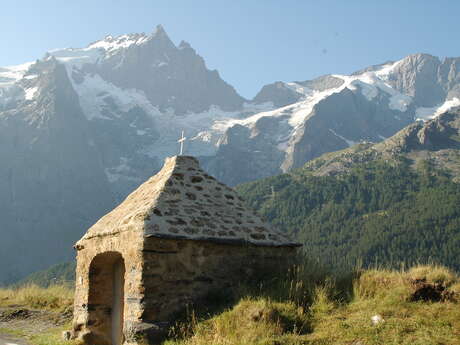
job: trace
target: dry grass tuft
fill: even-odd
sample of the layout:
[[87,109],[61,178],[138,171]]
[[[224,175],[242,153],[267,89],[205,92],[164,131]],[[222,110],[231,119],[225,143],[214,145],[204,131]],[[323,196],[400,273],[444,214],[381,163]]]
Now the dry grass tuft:
[[[303,309],[298,307],[292,303],[285,303],[273,302],[266,299],[260,299],[256,300],[247,298],[242,300],[233,308],[213,318],[200,322],[195,322],[193,326],[193,335],[186,339],[166,342],[166,344],[197,345],[225,345],[230,344],[234,345],[265,344],[286,343],[281,341],[285,338],[286,334],[295,335],[300,335],[309,329],[309,320]],[[182,336],[177,334],[179,338]]]
[[440,284],[446,287],[450,287],[454,284],[459,282],[459,279],[456,274],[447,268],[442,266],[436,265],[419,265],[410,269],[407,273],[408,277],[413,280],[425,280],[429,283],[434,284]]
[[28,285],[17,288],[0,289],[0,306],[6,307],[13,306],[23,306],[36,309],[65,309],[71,306],[73,302],[74,291],[71,287],[64,285],[55,285],[45,288],[34,285]]
[[363,272],[354,282],[354,290],[355,298],[365,299],[380,298],[387,297],[389,293],[400,295],[409,295],[410,291],[409,281],[403,272],[384,269],[371,269]]

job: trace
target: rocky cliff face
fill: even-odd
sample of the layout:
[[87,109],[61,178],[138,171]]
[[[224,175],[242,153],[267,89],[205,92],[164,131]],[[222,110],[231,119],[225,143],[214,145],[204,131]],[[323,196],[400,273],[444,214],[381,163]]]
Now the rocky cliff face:
[[[428,119],[460,103],[459,59],[452,58],[442,61],[429,55],[417,54],[398,61],[370,67],[350,75],[327,75],[312,80],[292,82],[278,82],[263,87],[252,101],[245,100],[214,71],[208,70],[203,60],[186,41],[175,46],[161,26],[150,34],[133,34],[116,37],[109,36],[86,47],[52,50],[36,62],[0,68],[0,177],[0,203],[3,217],[0,247],[0,282],[9,280],[16,271],[19,276],[72,255],[69,249],[74,240],[85,231],[88,225],[158,170],[165,158],[179,153],[177,141],[183,129],[187,138],[184,153],[198,157],[208,172],[230,185],[269,176],[298,167],[324,153],[347,148],[358,142],[382,141],[418,118]],[[30,257],[17,258],[15,252],[18,247],[30,253]]]
[[104,51],[103,60],[98,63],[88,63],[75,71],[85,74],[93,73],[100,76],[106,81],[122,89],[135,89],[143,92],[150,103],[163,112],[171,109],[177,114],[182,114],[188,112],[202,112],[208,110],[211,105],[218,106],[225,111],[240,110],[244,100],[232,87],[222,80],[216,70],[211,71],[206,68],[204,61],[189,44],[183,41],[176,47],[162,27],[158,26],[154,33],[150,35],[128,35],[117,38],[109,37],[90,46],[97,47],[127,45],[123,50],[114,48]]
[[338,175],[348,172],[355,164],[379,160],[388,162],[406,159],[415,167],[419,164],[427,162],[436,168],[447,172],[455,182],[460,180],[460,107],[456,107],[447,112],[442,114],[435,118],[426,122],[419,121],[409,125],[391,137],[377,144],[367,143],[359,144],[348,149],[324,155],[307,163],[303,168],[317,176]]
[[100,153],[91,141],[89,126],[80,108],[77,95],[71,85],[64,67],[53,60],[39,62],[30,67],[30,75],[35,77],[24,81],[26,90],[36,90],[29,98],[18,103],[16,107],[0,114],[0,168],[0,207],[1,211],[0,272],[0,282],[12,280],[32,271],[72,257],[71,243],[105,210],[112,205],[113,199],[102,168]]

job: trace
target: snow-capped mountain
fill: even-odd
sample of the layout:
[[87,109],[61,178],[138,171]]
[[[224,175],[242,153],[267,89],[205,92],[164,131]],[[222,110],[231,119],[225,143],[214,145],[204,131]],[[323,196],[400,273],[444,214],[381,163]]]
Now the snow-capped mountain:
[[215,155],[204,159],[205,165],[210,173],[230,184],[235,184],[288,171],[327,152],[343,149],[362,141],[379,142],[394,134],[399,130],[418,119],[426,120],[460,104],[459,76],[458,71],[459,58],[445,59],[442,63],[438,58],[425,54],[415,54],[398,61],[370,67],[350,75],[328,75],[304,82],[278,82],[263,87],[253,101],[257,104],[262,102],[276,108],[269,111],[261,112],[242,119],[228,119],[215,122],[212,127],[224,132]]
[[[427,119],[460,103],[459,59],[439,59],[430,55],[416,54],[398,61],[370,67],[350,75],[329,75],[302,82],[277,82],[263,87],[253,100],[245,100],[214,71],[208,70],[203,59],[185,41],[176,46],[160,25],[153,33],[109,36],[86,47],[51,50],[35,62],[0,68],[0,208],[2,212],[1,228],[6,230],[0,243],[0,282],[14,279],[13,272],[20,276],[71,256],[68,248],[94,221],[160,168],[165,157],[178,154],[178,139],[183,129],[187,137],[186,153],[199,157],[209,172],[228,184],[235,184],[290,170],[324,153],[341,149],[360,141],[382,141],[418,118]],[[29,255],[17,259],[18,250]]]

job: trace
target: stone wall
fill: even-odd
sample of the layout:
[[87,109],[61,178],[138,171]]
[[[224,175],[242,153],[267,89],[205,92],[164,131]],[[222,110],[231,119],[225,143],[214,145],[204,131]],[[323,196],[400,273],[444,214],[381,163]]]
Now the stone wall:
[[145,265],[143,275],[143,282],[145,290],[145,296],[143,302],[144,311],[143,316],[144,321],[153,322],[169,321],[189,303],[200,299],[213,290],[218,289],[229,288],[245,279],[249,279],[256,274],[257,267],[273,267],[295,252],[295,247],[266,247],[250,245],[241,245],[189,240],[176,240],[149,238],[145,243],[143,251]]
[[115,233],[108,236],[96,236],[81,242],[76,246],[77,252],[76,289],[75,293],[73,330],[74,336],[88,344],[99,345],[111,344],[111,322],[110,317],[111,309],[112,283],[114,265],[118,257],[122,259],[125,267],[124,284],[124,307],[123,314],[125,322],[137,322],[141,317],[142,313],[141,306],[137,303],[129,304],[125,301],[139,300],[143,297],[142,282],[143,257],[142,250],[142,235],[137,232],[127,232]]
[[[111,294],[110,275],[110,268],[117,252],[123,258],[125,266],[124,309],[124,328],[125,344],[154,344],[160,341],[168,324],[172,322],[177,314],[196,301],[205,301],[206,295],[215,290],[228,291],[242,280],[254,276],[258,267],[273,267],[295,252],[295,247],[275,247],[218,243],[201,241],[153,238],[137,238],[140,234],[129,232],[123,232],[108,236],[96,236],[78,243],[77,284],[75,302],[74,335],[88,344],[96,344],[100,345],[111,344],[110,331],[110,307],[109,302]],[[95,298],[90,291],[96,291],[96,295],[104,298]],[[90,287],[90,283],[98,283],[99,287]],[[105,259],[105,266],[101,266],[101,258]]]

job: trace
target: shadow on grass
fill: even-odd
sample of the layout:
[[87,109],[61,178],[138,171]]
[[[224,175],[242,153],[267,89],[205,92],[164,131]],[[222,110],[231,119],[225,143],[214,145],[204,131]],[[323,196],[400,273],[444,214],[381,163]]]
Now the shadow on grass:
[[[210,319],[234,308],[242,301],[266,301],[275,307],[260,307],[250,319],[254,321],[265,320],[276,322],[286,332],[297,332],[297,334],[304,334],[312,332],[312,324],[308,320],[311,307],[317,297],[318,289],[326,293],[328,299],[343,304],[350,302],[353,298],[353,282],[359,274],[359,270],[339,271],[332,271],[319,263],[312,261],[302,254],[299,255],[274,267],[268,267],[262,262],[254,269],[254,273],[241,279],[238,283],[223,289],[212,291],[190,305],[179,314],[175,315],[176,323],[171,327],[168,338],[172,340],[183,340],[192,336],[195,332],[198,323]],[[282,303],[287,304],[296,310],[300,310],[305,317],[299,318],[295,313],[283,312]]]

